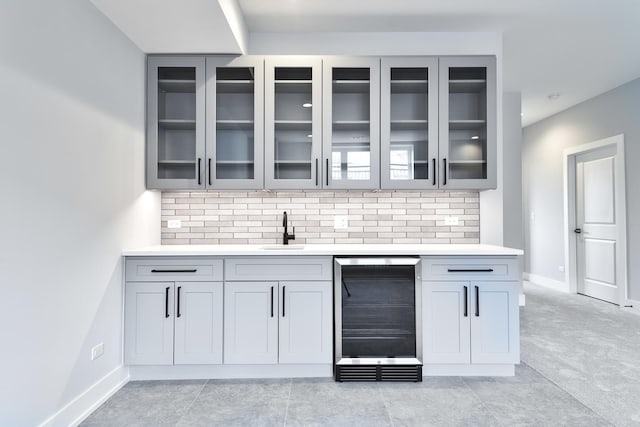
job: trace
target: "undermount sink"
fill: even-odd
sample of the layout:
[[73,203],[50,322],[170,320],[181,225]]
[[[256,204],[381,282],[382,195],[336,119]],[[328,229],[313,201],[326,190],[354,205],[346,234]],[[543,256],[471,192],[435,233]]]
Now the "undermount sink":
[[271,246],[262,246],[261,249],[266,250],[300,250],[304,249],[304,245],[273,245]]

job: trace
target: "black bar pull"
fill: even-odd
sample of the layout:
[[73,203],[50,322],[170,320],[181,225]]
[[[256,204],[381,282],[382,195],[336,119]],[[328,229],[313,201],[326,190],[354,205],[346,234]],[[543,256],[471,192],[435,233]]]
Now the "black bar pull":
[[447,271],[451,273],[464,273],[483,272],[493,272],[494,270],[490,268],[486,269],[448,269]]
[[210,158],[208,158],[208,185],[211,186],[212,184],[212,171],[211,173],[212,165],[212,159]]
[[432,185],[435,186],[436,184],[436,160],[434,157],[432,160],[433,172]]
[[326,158],[326,185],[329,186],[329,160],[330,159]]
[[273,311],[274,305],[274,288],[275,287],[271,286],[271,306],[270,317],[273,317],[274,315]]
[[319,182],[319,162],[317,157],[315,160],[315,166],[316,170],[315,177],[315,185],[318,186]]
[[176,317],[179,318],[181,317],[180,305],[181,305],[180,297],[181,293],[181,286],[178,286],[177,291],[177,312]]
[[170,287],[166,287],[165,292],[165,318],[168,318],[169,316],[169,291]]
[[447,159],[445,158],[443,158],[443,185],[446,185],[447,183]]
[[479,309],[479,287],[477,286],[475,286],[475,300],[476,304],[475,311],[475,316],[478,317],[479,317],[480,314]]
[[201,158],[198,158],[197,167],[198,185],[201,185]]
[[583,233],[582,232],[582,229],[580,228],[576,228],[575,230],[574,228],[574,233],[579,234]]
[[283,286],[282,289],[282,314],[284,318],[285,316],[285,286]]
[[466,286],[464,286],[464,317],[468,317],[468,287]]
[[154,273],[196,273],[198,269],[152,269],[151,272]]

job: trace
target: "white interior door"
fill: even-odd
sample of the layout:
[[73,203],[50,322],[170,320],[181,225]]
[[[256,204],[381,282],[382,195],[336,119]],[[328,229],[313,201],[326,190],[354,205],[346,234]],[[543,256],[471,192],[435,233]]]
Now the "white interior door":
[[617,241],[618,231],[618,214],[616,210],[616,171],[616,146],[608,146],[576,156],[576,227],[575,232],[577,236],[576,256],[577,266],[577,287],[578,293],[618,304],[620,279],[622,273],[616,266],[620,264],[616,258],[623,256],[623,250]]

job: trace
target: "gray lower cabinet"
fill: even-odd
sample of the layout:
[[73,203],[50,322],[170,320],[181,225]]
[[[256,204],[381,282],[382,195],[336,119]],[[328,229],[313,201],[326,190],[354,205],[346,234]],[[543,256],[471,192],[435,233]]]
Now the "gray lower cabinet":
[[332,360],[332,286],[330,281],[276,281],[272,282],[225,282],[225,311],[224,360],[225,364],[329,364]]
[[132,365],[212,364],[222,364],[222,333],[223,309],[222,304],[223,284],[219,282],[126,282],[125,287],[125,349],[124,353],[125,364]]

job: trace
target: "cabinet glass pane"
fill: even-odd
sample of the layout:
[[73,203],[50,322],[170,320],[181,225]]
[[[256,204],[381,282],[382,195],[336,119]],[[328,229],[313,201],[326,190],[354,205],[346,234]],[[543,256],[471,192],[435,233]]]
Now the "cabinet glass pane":
[[487,98],[486,85],[487,69],[483,67],[451,67],[449,71],[449,175],[450,179],[487,179]]
[[333,68],[332,73],[332,115],[331,168],[332,180],[336,181],[347,180],[369,180],[371,175],[370,126],[370,68]]
[[254,155],[254,69],[250,67],[217,67],[216,73],[216,179],[253,179],[255,170]]
[[157,107],[158,115],[158,179],[195,179],[196,174],[196,67],[158,67],[158,103]]
[[312,112],[314,107],[312,103],[312,67],[276,67],[275,72],[275,95],[274,148],[274,179],[310,179],[312,174]]
[[391,68],[390,95],[390,180],[425,180],[429,179],[428,122],[428,68]]

